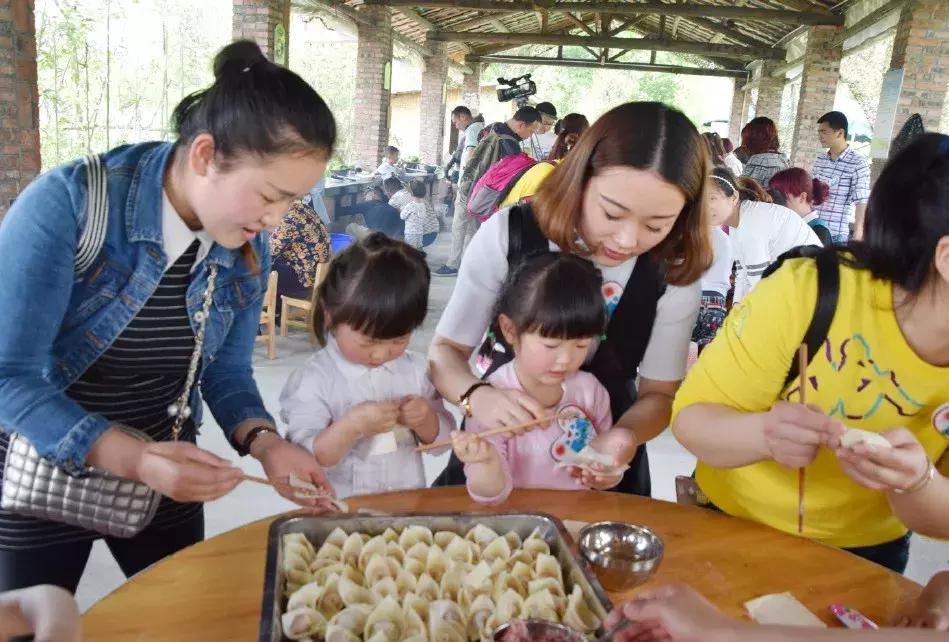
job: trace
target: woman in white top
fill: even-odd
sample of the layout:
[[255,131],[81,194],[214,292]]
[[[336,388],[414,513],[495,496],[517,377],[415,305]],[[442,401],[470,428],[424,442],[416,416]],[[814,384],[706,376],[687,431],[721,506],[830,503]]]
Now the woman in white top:
[[716,225],[728,225],[730,242],[736,266],[735,292],[733,302],[737,303],[754,288],[764,272],[781,254],[795,247],[806,245],[822,246],[820,240],[807,224],[793,211],[785,207],[771,203],[770,198],[757,182],[746,177],[735,178],[731,171],[724,167],[714,167],[709,177],[708,204],[711,222]]
[[[542,184],[531,206],[516,206],[496,213],[477,231],[461,264],[457,284],[438,326],[430,354],[432,381],[445,398],[455,401],[484,427],[512,426],[549,415],[546,405],[522,392],[494,388],[474,376],[468,361],[493,319],[495,301],[509,269],[512,231],[517,234],[514,252],[539,240],[541,251],[564,251],[588,257],[602,271],[604,296],[610,320],[605,340],[594,343],[587,366],[609,390],[616,429],[609,440],[590,444],[632,467],[619,489],[648,495],[649,491],[648,463],[641,445],[658,435],[668,424],[673,396],[685,373],[689,342],[699,307],[701,275],[712,262],[703,208],[708,162],[702,139],[687,117],[659,103],[627,103],[608,112],[581,137],[575,148]],[[635,403],[629,389],[639,376]],[[612,359],[613,371],[606,374],[603,361]],[[443,476],[442,483],[461,483]]]

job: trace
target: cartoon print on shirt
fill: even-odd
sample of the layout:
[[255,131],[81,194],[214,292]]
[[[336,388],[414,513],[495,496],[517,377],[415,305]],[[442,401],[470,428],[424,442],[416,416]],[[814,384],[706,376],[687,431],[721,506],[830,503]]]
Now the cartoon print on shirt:
[[551,457],[556,461],[562,461],[568,449],[574,453],[578,453],[591,442],[596,433],[593,423],[588,414],[578,406],[571,404],[562,407],[558,410],[556,420],[557,424],[564,433],[551,444],[550,451]]
[[623,294],[623,288],[616,281],[605,281],[601,287],[601,291],[606,308],[607,318],[610,319],[615,311]]
[[932,418],[932,424],[937,431],[944,437],[949,438],[949,402],[940,405],[933,413]]
[[[837,416],[850,420],[870,419],[886,404],[893,408],[900,417],[914,417],[924,408],[924,404],[916,400],[901,384],[895,371],[882,366],[874,359],[872,349],[864,337],[858,333],[842,341],[838,349],[839,359],[835,360],[832,344],[828,338],[824,343],[823,357],[837,374],[842,375],[840,381],[858,381],[854,393],[849,400],[839,397],[829,410],[828,415],[832,417]],[[788,392],[787,398],[799,397],[799,385],[794,385]],[[809,382],[815,391],[820,387],[818,377],[810,377]]]

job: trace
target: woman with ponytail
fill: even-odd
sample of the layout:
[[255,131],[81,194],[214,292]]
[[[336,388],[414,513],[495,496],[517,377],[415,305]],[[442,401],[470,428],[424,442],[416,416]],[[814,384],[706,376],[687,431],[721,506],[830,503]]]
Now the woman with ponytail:
[[155,514],[133,538],[116,537],[114,528],[91,529],[38,516],[32,506],[0,511],[0,592],[38,584],[55,584],[74,592],[83,573],[93,541],[103,538],[127,577],[204,537],[203,503],[228,494],[241,480],[241,469],[195,445],[204,402],[237,452],[259,459],[268,478],[288,499],[296,499],[287,484],[291,473],[329,489],[320,467],[308,453],[281,438],[253,380],[252,356],[271,258],[263,231],[276,226],[293,200],[302,197],[322,176],[337,136],[334,120],[323,99],[296,74],[266,59],[256,44],[241,40],[225,47],[214,60],[214,84],[185,98],[174,111],[175,141],[133,144],[65,164],[39,177],[18,196],[0,227],[0,308],[19,312],[4,318],[0,336],[0,450],[5,457],[12,434],[27,440],[48,464],[73,477],[93,468],[149,487],[162,496]]
[[738,302],[753,289],[768,266],[782,254],[792,248],[803,245],[820,245],[819,239],[797,214],[786,207],[773,204],[770,197],[756,181],[747,177],[736,178],[727,167],[719,166],[713,168],[708,177],[708,207],[711,225],[729,225],[729,239],[736,266],[734,304]]
[[784,199],[784,205],[797,213],[811,228],[826,247],[833,244],[831,233],[826,223],[820,217],[814,208],[826,202],[830,195],[830,188],[828,184],[810,175],[805,169],[794,167],[777,172],[771,179],[769,185],[771,193],[778,192]]

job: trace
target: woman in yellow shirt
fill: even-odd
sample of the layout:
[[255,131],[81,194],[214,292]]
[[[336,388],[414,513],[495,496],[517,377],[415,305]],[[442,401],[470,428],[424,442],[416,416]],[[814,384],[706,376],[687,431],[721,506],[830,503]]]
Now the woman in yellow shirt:
[[500,208],[507,207],[532,198],[543,182],[553,171],[556,166],[574,146],[581,136],[589,127],[589,123],[586,117],[580,114],[570,113],[562,119],[560,131],[548,157],[545,162],[539,162],[527,171],[517,182],[502,202]]
[[[688,375],[674,401],[672,428],[679,441],[699,458],[696,480],[711,503],[729,514],[759,521],[790,533],[798,532],[798,468],[805,467],[803,535],[853,552],[901,572],[908,558],[908,529],[938,537],[949,537],[949,480],[934,468],[949,447],[949,208],[949,137],[931,133],[919,139],[888,164],[873,190],[867,214],[865,240],[838,251],[840,281],[838,305],[822,349],[813,355],[807,370],[807,406],[796,403],[801,394],[796,380],[785,386],[784,381],[813,314],[818,293],[814,259],[791,259],[732,310],[722,330]],[[891,447],[861,444],[845,449],[840,440],[847,427],[881,433]]]

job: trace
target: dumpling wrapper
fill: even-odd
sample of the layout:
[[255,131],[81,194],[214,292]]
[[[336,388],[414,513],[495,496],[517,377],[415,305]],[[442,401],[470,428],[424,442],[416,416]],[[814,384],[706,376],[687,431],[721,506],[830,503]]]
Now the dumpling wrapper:
[[386,642],[401,642],[404,636],[405,626],[405,616],[396,599],[388,597],[378,603],[367,619],[363,634],[364,639],[386,640]]
[[480,523],[468,531],[465,537],[466,540],[474,542],[483,548],[499,537],[499,535],[492,529]]
[[303,607],[288,611],[281,616],[281,624],[285,636],[292,640],[300,640],[314,636],[322,636],[326,629],[327,623],[324,617],[317,610]]
[[492,588],[492,572],[491,567],[486,561],[482,561],[469,571],[464,581],[464,585],[472,595],[483,593],[489,593]]
[[468,572],[464,564],[456,562],[455,561],[443,575],[440,582],[440,595],[442,599],[458,602],[464,583],[466,577]]
[[540,619],[560,623],[560,618],[554,597],[549,590],[545,589],[539,592],[530,594],[524,601],[524,614],[527,618]]
[[399,591],[395,580],[390,577],[385,577],[372,585],[370,590],[378,597],[382,599],[390,598],[399,599]]
[[338,582],[338,591],[343,602],[347,607],[359,604],[365,604],[374,607],[378,602],[378,598],[369,590],[361,586],[356,584],[347,578],[341,577]]
[[312,483],[291,472],[288,477],[288,485],[292,490],[295,497],[299,499],[323,499],[327,501],[341,512],[349,512],[348,505],[344,502],[336,499]]
[[316,557],[316,551],[313,545],[305,535],[301,533],[292,533],[284,535],[283,540],[284,551],[295,551],[309,563]]
[[329,625],[342,628],[352,633],[358,637],[362,634],[367,620],[373,609],[371,606],[364,604],[358,604],[344,608],[329,620]]
[[555,464],[555,468],[576,467],[593,473],[604,474],[618,474],[626,471],[630,466],[622,464],[616,464],[613,456],[598,451],[587,445],[580,451],[575,453],[569,450],[562,456],[560,461]]
[[389,564],[389,559],[382,555],[373,555],[370,559],[364,571],[365,583],[370,586],[375,584],[385,578],[395,578],[401,569],[400,565],[394,561],[394,566]]
[[403,606],[403,613],[405,617],[405,629],[404,634],[411,638],[416,636],[420,636],[427,641],[428,633],[427,626],[417,611],[407,606]]
[[587,634],[594,632],[599,627],[601,623],[600,619],[590,608],[584,597],[582,590],[579,585],[574,585],[573,590],[568,600],[562,623],[574,629]]
[[406,557],[403,563],[403,569],[417,579],[425,572],[425,566],[424,562],[414,558]]
[[359,563],[358,561],[359,570],[365,572],[367,565],[374,555],[385,556],[387,549],[387,542],[380,536],[376,536],[365,542],[359,556]]
[[468,615],[468,623],[467,632],[469,640],[490,640],[493,629],[490,626],[490,619],[495,610],[495,606],[493,600],[489,597],[485,595],[478,595],[467,609]]
[[748,601],[744,605],[751,618],[761,625],[778,625],[827,628],[825,624],[810,611],[789,592],[778,594],[770,594]]
[[509,589],[499,597],[496,603],[497,610],[495,612],[495,617],[498,624],[499,625],[521,616],[524,610],[524,601],[521,595],[514,591]]
[[402,600],[404,610],[410,609],[415,611],[424,622],[428,620],[429,608],[431,601],[425,599],[413,592],[412,592],[405,595]]
[[387,542],[386,556],[397,560],[401,565],[404,561],[405,557],[405,551],[399,546],[397,542]]
[[457,603],[447,600],[437,600],[430,605],[428,623],[428,631],[431,642],[467,642],[466,630],[467,626],[465,615]]
[[322,586],[322,592],[316,602],[316,609],[328,619],[331,619],[344,609],[344,604],[338,590],[338,584],[340,577],[336,575],[330,575]]
[[330,559],[338,561],[341,561],[342,557],[342,549],[338,546],[332,543],[324,543],[316,553],[316,559]]
[[417,559],[423,563],[427,561],[430,546],[423,542],[417,542],[409,548],[405,550],[405,557],[410,558]]
[[516,578],[525,585],[532,581],[534,577],[534,573],[532,569],[533,563],[533,558],[530,565],[520,561],[516,562],[513,566],[510,572],[510,575]]
[[324,541],[324,543],[331,543],[341,548],[342,548],[348,536],[346,532],[337,526],[329,534]]
[[545,554],[539,554],[535,563],[535,577],[538,579],[548,577],[555,579],[562,584],[563,583],[562,570],[559,563],[555,557]]
[[454,539],[448,542],[447,546],[442,547],[446,555],[450,560],[467,563],[472,563],[476,554],[473,548],[473,544],[457,536]]
[[855,428],[848,428],[841,438],[841,446],[848,448],[852,448],[860,443],[865,443],[871,446],[882,448],[892,448],[892,444],[884,437],[878,433]]
[[363,547],[363,541],[360,534],[354,532],[346,538],[341,547],[341,562],[350,566],[358,566],[359,560]]
[[448,569],[449,565],[449,559],[441,549],[434,545],[429,548],[426,564],[426,571],[436,582],[440,582],[443,576]]
[[397,590],[399,598],[402,599],[410,593],[414,593],[417,587],[418,581],[416,576],[403,569],[399,573],[395,580]]
[[525,539],[522,545],[522,549],[530,553],[535,559],[541,554],[550,554],[550,547],[540,533],[539,529],[535,529],[526,540]]
[[317,611],[317,603],[323,592],[323,586],[315,582],[311,582],[300,587],[289,596],[286,610],[290,611],[306,607]]
[[513,590],[521,596],[526,598],[530,593],[527,588],[527,584],[523,583],[516,577],[505,571],[497,575],[494,579],[494,584],[492,594],[493,600],[499,600],[504,593],[509,590]]
[[458,534],[451,531],[439,531],[434,533],[434,543],[444,550],[447,550],[448,546],[456,539],[463,539]]
[[423,573],[418,580],[415,593],[421,598],[430,602],[437,600],[440,596],[440,588],[437,582],[427,573]]
[[430,546],[434,543],[434,537],[431,529],[420,525],[410,525],[403,530],[399,537],[398,543],[403,549],[407,551],[415,544],[419,542],[423,542]]
[[512,553],[511,546],[507,539],[502,537],[498,537],[482,549],[481,556],[487,562],[492,563],[496,560],[503,560],[505,567]]
[[354,634],[350,631],[342,627],[331,624],[327,626],[324,638],[324,642],[361,642],[361,637]]

